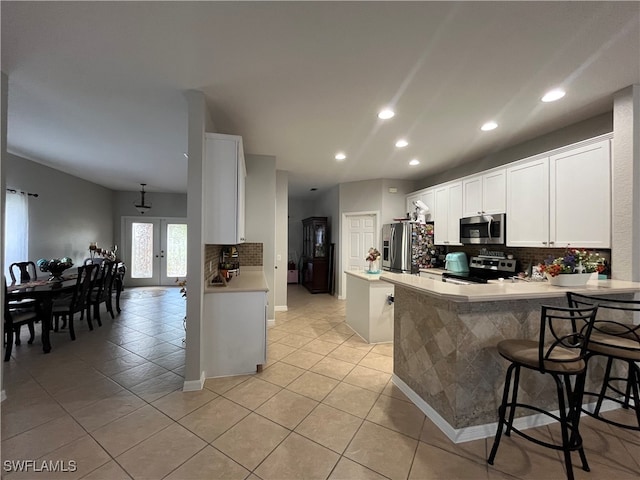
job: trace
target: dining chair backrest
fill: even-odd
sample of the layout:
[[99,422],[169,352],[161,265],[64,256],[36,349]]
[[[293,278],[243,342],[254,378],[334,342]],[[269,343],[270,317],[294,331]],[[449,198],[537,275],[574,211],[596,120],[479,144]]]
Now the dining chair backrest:
[[109,296],[111,295],[112,291],[113,281],[117,266],[116,262],[109,260],[105,260],[102,264],[102,280],[101,291],[99,292],[100,300],[103,301]]
[[94,279],[98,269],[98,265],[94,264],[87,265],[78,266],[77,272],[77,276],[75,289],[73,290],[73,294],[70,306],[70,312],[77,312],[83,310],[86,304],[87,299],[87,295],[90,289],[91,283]]
[[35,263],[31,261],[25,261],[23,262],[16,262],[11,264],[9,270],[10,275],[13,283],[17,282],[16,272],[17,272],[20,283],[24,283],[28,282],[32,280],[37,280],[37,272]]

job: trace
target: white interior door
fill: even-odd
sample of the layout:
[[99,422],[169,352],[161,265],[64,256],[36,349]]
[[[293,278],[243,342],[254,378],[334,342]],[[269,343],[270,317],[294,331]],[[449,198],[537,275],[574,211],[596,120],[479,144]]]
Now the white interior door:
[[[345,214],[346,225],[345,232],[346,248],[343,250],[344,254],[343,261],[345,266],[345,270],[352,271],[362,271],[369,267],[365,258],[366,258],[369,248],[374,247],[380,250],[378,245],[377,224],[377,217],[375,213],[368,214]],[[341,298],[346,298],[346,277],[343,273],[342,292]]]
[[123,220],[125,224],[124,233],[125,237],[123,243],[125,247],[124,257],[127,264],[127,276],[126,281],[129,286],[175,285],[176,279],[184,279],[187,274],[187,226],[186,219],[182,218],[127,217]]

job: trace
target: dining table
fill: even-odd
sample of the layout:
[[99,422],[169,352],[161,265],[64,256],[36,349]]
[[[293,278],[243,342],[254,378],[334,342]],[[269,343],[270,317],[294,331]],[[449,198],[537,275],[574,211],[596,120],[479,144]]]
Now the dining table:
[[53,318],[52,311],[53,303],[55,299],[61,296],[71,294],[76,284],[76,274],[64,276],[62,281],[56,281],[38,280],[21,283],[12,283],[7,286],[8,301],[18,301],[26,299],[33,299],[41,304],[42,319],[41,340],[44,353],[49,353],[51,349],[50,332]]

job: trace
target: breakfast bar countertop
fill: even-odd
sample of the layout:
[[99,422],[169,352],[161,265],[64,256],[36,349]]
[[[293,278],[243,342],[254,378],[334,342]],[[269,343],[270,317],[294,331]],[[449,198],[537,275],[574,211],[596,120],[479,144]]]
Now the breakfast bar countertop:
[[590,280],[585,286],[575,287],[562,287],[550,285],[547,281],[535,282],[505,280],[501,282],[496,281],[486,284],[477,284],[461,285],[439,281],[414,275],[383,272],[379,279],[389,283],[442,299],[460,302],[479,302],[509,300],[522,300],[526,299],[562,297],[569,291],[591,295],[601,295],[640,292],[640,282],[633,282],[618,280]]
[[246,292],[257,291],[267,291],[269,290],[264,273],[263,267],[254,267],[248,266],[242,268],[240,274],[234,277],[223,286],[212,285],[210,281],[207,282],[204,291],[205,294],[216,293]]

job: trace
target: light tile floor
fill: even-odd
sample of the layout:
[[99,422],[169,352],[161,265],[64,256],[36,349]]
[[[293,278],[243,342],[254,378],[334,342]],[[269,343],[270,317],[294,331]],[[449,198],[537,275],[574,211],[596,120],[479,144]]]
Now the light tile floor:
[[[170,479],[433,479],[561,479],[566,477],[559,454],[517,438],[503,438],[494,467],[485,463],[492,439],[453,444],[391,383],[393,348],[391,344],[367,345],[345,323],[345,304],[327,295],[310,295],[301,286],[289,286],[289,312],[277,312],[276,325],[268,330],[268,363],[261,374],[207,380],[203,391],[182,393],[184,360],[182,320],[185,306],[177,288],[128,289],[123,297],[123,313],[113,321],[103,312],[103,326],[89,332],[85,322],[78,322],[76,343],[69,341],[67,332],[53,333],[54,352],[44,356],[38,344],[15,347],[12,361],[4,364],[4,378],[7,400],[2,403],[2,460],[34,459],[41,468],[44,461],[76,461],[77,471],[64,473],[2,472],[3,478]],[[640,476],[640,439],[637,432],[625,432],[588,418],[582,424],[591,473],[575,468],[576,479],[636,478]],[[539,436],[558,438],[555,428],[537,428]]]

